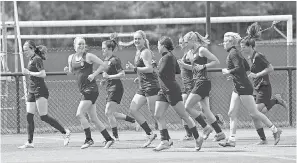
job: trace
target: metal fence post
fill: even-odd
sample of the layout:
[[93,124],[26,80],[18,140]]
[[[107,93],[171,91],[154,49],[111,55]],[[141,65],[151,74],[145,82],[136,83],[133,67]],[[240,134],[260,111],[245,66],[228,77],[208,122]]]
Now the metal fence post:
[[16,77],[15,75],[16,87],[16,100],[17,116],[16,115],[17,120],[16,118],[17,124],[17,133],[20,133],[20,95],[19,90],[20,92],[19,83],[19,77],[21,77],[17,75]]
[[288,89],[289,95],[289,107],[288,105],[289,109],[289,125],[292,126],[293,126],[293,106],[292,102],[293,98],[292,78],[292,69],[290,68],[288,68],[288,76],[289,90]]

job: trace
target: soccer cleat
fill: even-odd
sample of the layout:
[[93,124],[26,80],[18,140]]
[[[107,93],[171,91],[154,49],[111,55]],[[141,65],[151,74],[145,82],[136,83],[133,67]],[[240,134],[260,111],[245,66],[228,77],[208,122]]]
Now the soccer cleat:
[[111,147],[110,146],[114,144],[115,140],[113,139],[110,140],[105,142],[105,146],[102,148],[106,149]]
[[226,137],[224,133],[222,132],[219,133],[214,136],[213,142],[214,141],[220,141],[225,139]]
[[203,129],[203,136],[202,136],[204,140],[207,140],[208,136],[209,138],[210,133],[214,132],[213,131],[213,129],[208,125],[204,128]]
[[282,106],[286,109],[287,109],[287,105],[285,101],[284,102],[284,98],[283,100],[280,94],[276,94],[275,96],[274,94],[274,98],[277,100],[277,104],[281,105]]
[[87,148],[95,143],[94,142],[92,139],[87,140],[86,138],[85,142],[81,147],[81,149],[83,149]]
[[195,137],[186,135],[179,141],[190,141],[195,139],[193,138]]
[[71,130],[65,129],[66,133],[64,134],[63,135],[64,142],[64,146],[67,146],[69,144],[71,132],[69,131]]
[[195,140],[196,145],[195,143],[195,150],[198,151],[201,149],[204,139],[200,136]]
[[161,141],[161,142],[157,147],[152,150],[156,151],[159,151],[167,149],[169,149],[171,146],[168,140],[165,140]]
[[222,115],[220,114],[215,115],[218,117],[217,123],[220,125],[221,125],[221,127],[225,128],[225,124],[226,124],[224,119]]
[[147,135],[147,141],[143,146],[143,148],[145,148],[149,146],[153,141],[154,140],[156,139],[157,135],[158,134],[155,134],[151,133],[151,135]]
[[20,149],[30,148],[34,148],[34,144],[32,143],[27,142],[23,145],[18,147]]
[[262,140],[260,141],[254,145],[267,145],[268,143],[268,141],[266,140]]
[[274,138],[275,140],[274,145],[277,145],[280,140],[280,136],[282,132],[282,130],[278,128],[276,133],[273,133]]
[[226,142],[222,143],[219,143],[220,146],[225,147],[235,147],[236,143],[237,142],[227,139]]

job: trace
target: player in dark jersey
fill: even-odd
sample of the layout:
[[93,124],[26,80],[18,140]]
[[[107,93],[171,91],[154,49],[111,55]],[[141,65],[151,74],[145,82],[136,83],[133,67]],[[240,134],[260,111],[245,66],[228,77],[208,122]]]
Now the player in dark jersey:
[[[182,93],[183,103],[185,104],[188,97],[194,87],[193,74],[192,70],[187,69],[181,66],[180,68],[181,70],[182,85],[183,85]],[[191,60],[190,62],[189,56],[186,50],[184,41],[182,35],[179,39],[179,45],[184,54],[182,58],[182,61],[186,64],[191,65]],[[185,129],[186,133],[186,135],[181,139],[182,141],[193,140],[194,138],[187,124],[182,120],[182,123]],[[218,124],[219,124],[222,126],[226,125],[222,115],[220,114],[216,114],[215,116],[217,120]],[[206,118],[203,114],[203,118],[206,119]],[[199,104],[199,105],[201,109],[200,102]]]
[[[222,131],[220,126],[219,126],[216,118],[213,114],[210,109],[209,100],[209,95],[211,88],[211,82],[207,75],[207,68],[212,67],[220,63],[217,57],[214,55],[207,49],[203,47],[210,43],[207,38],[203,37],[197,32],[188,32],[184,37],[184,41],[186,45],[187,51],[187,55],[189,55],[189,59],[191,63],[191,65],[183,63],[183,60],[179,60],[180,65],[184,68],[192,70],[193,74],[194,86],[186,101],[185,106],[187,111],[204,129],[203,134],[204,132],[203,138],[206,140],[211,132],[212,132],[212,128],[205,122],[203,117],[201,113],[192,107],[199,102],[202,107],[205,116],[209,122],[216,132],[214,139],[214,141],[219,141],[225,139],[225,135]],[[207,61],[210,60],[210,62]]]
[[68,145],[70,138],[70,132],[68,129],[64,129],[59,122],[55,119],[48,115],[48,102],[49,92],[44,80],[46,73],[42,61],[46,59],[47,48],[41,45],[37,47],[34,42],[30,40],[25,42],[23,46],[24,54],[29,58],[28,69],[24,68],[23,70],[23,74],[28,76],[28,84],[29,82],[26,106],[27,114],[27,123],[28,141],[23,145],[17,148],[34,148],[33,140],[34,126],[34,116],[36,109],[38,110],[41,120],[49,124],[53,127],[58,130],[63,134],[64,138],[64,146]]
[[142,146],[147,148],[151,143],[158,135],[154,134],[148,125],[144,116],[140,112],[140,108],[147,102],[150,111],[155,111],[155,103],[157,99],[157,95],[160,89],[157,73],[155,71],[152,62],[153,55],[149,47],[149,43],[147,39],[146,40],[146,35],[143,31],[139,30],[134,33],[134,44],[137,50],[134,62],[135,66],[129,62],[126,66],[127,68],[132,69],[137,73],[139,81],[139,88],[137,92],[133,98],[130,106],[130,110],[132,115],[144,130],[147,136],[147,142]]
[[[255,40],[259,38],[261,34],[259,26],[257,23],[253,23],[247,30],[248,36],[242,39],[240,43],[242,52],[244,55],[251,56],[249,60],[251,64],[251,73],[247,76],[253,79],[253,84],[255,91],[255,99],[258,110],[264,114],[268,112],[275,104],[279,104],[285,108],[286,108],[286,103],[282,98],[280,94],[275,94],[273,98],[271,98],[272,94],[272,89],[271,84],[269,78],[269,74],[274,71],[274,69],[270,62],[266,58],[263,54],[255,50]],[[261,141],[256,144],[259,145],[263,145],[268,144],[265,134],[263,129],[262,122],[258,119],[253,118],[254,124]]]
[[231,100],[228,115],[230,118],[230,134],[228,139],[223,143],[218,144],[224,147],[235,147],[236,143],[235,138],[236,133],[237,115],[240,103],[240,101],[249,112],[250,116],[255,119],[258,119],[271,129],[273,133],[275,141],[275,146],[279,142],[281,133],[281,129],[276,128],[268,118],[264,114],[257,110],[256,104],[253,98],[253,87],[246,73],[250,68],[247,62],[240,52],[235,46],[238,46],[239,42],[241,38],[238,33],[228,32],[224,34],[224,47],[229,53],[226,61],[228,68],[221,69],[224,75],[231,75],[234,84],[234,88],[231,96]]
[[158,151],[170,148],[170,143],[169,141],[170,137],[167,128],[165,118],[165,114],[169,106],[170,105],[176,112],[188,125],[195,138],[195,148],[198,152],[200,150],[203,142],[203,138],[199,135],[194,121],[189,115],[186,111],[184,105],[182,101],[182,95],[180,87],[175,79],[175,74],[180,74],[180,69],[176,59],[172,52],[174,48],[172,40],[168,37],[164,36],[159,39],[158,44],[158,48],[159,52],[162,56],[159,62],[158,69],[159,82],[161,87],[161,89],[158,94],[158,98],[156,102],[156,109],[154,114],[158,122],[161,136],[161,143],[153,150]]
[[105,58],[104,62],[107,64],[107,69],[103,72],[102,77],[107,80],[105,82],[107,94],[106,103],[105,114],[108,118],[110,125],[112,129],[113,135],[116,139],[117,140],[119,140],[118,134],[117,123],[117,119],[121,120],[125,120],[129,122],[134,123],[135,119],[131,117],[117,111],[117,105],[120,104],[124,92],[124,88],[122,83],[121,78],[125,76],[125,72],[122,67],[120,59],[114,55],[114,51],[116,50],[117,46],[117,42],[114,40],[109,40],[102,42],[102,49],[103,55]]
[[[76,76],[79,90],[82,96],[80,103],[77,110],[76,116],[80,121],[85,133],[86,137],[85,141],[81,148],[84,149],[94,144],[94,142],[91,136],[90,124],[85,116],[86,112],[91,120],[99,130],[106,141],[104,148],[108,148],[114,143],[114,139],[110,136],[105,127],[103,123],[98,119],[96,111],[96,106],[95,102],[99,94],[98,87],[96,82],[95,77],[107,67],[102,60],[95,55],[91,53],[86,52],[86,43],[84,38],[80,37],[76,37],[74,40],[74,48],[76,52],[68,57],[68,68],[67,65],[64,69],[65,72],[70,74],[72,73]],[[93,63],[100,64],[99,68],[93,73]]]

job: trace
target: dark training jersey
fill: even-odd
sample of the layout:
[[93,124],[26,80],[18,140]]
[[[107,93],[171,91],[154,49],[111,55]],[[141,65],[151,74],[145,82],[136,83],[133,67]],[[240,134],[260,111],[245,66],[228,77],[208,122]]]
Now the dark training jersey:
[[199,47],[198,47],[196,51],[197,53],[196,57],[194,59],[192,64],[193,70],[192,69],[193,73],[193,79],[198,80],[209,80],[208,76],[207,78],[207,72],[205,67],[205,69],[201,69],[199,70],[195,69],[195,66],[196,64],[201,65],[207,64],[207,57],[203,57],[199,56],[199,50],[201,46]]
[[[140,87],[143,88],[159,88],[158,77],[158,76],[155,71],[151,73],[147,73],[139,72],[138,70],[137,74],[139,78]],[[137,60],[135,62],[135,66],[138,67],[145,67],[145,65],[142,58],[138,57],[140,58],[136,58]],[[142,48],[144,49],[141,49],[139,53],[140,53],[139,55],[140,57],[141,52],[147,48]]]
[[[252,65],[251,68],[251,72],[256,74],[257,73],[258,73],[269,67],[270,63],[269,62],[264,55],[258,52],[254,51],[254,52],[251,58]],[[253,79],[254,87],[257,88],[261,86],[262,85],[270,85],[269,75],[267,73],[266,75],[258,77]]]
[[[183,67],[181,67],[181,74],[183,85],[190,84],[194,83],[193,82],[193,74],[192,70],[187,69]],[[186,56],[182,58],[183,62],[186,64],[191,65],[190,59],[189,61],[186,57]]]
[[[121,63],[121,60],[117,57],[112,55],[111,57],[106,60],[104,60],[108,62],[108,66],[106,70],[106,73],[109,75],[113,75],[117,74],[123,70]],[[109,90],[114,90],[119,87],[123,87],[122,83],[120,79],[107,79],[107,85],[106,89]]]
[[181,71],[177,62],[177,60],[174,55],[170,52],[165,52],[161,55],[164,56],[160,59],[158,67],[159,78],[159,82],[162,90],[164,93],[174,93],[181,92],[180,88],[175,78],[175,74],[180,74]]
[[[45,89],[47,90],[46,84],[45,83],[44,78],[34,76],[30,75],[28,79],[29,79],[28,81],[29,85],[28,90],[29,93],[36,93],[40,90],[44,90]],[[35,54],[35,55],[31,57],[28,63],[28,70],[32,72],[39,72],[43,70],[44,70],[43,60],[39,56]]]
[[73,54],[71,62],[71,65],[73,72],[75,75],[77,79],[77,82],[79,90],[82,93],[84,93],[84,91],[90,91],[94,92],[98,91],[98,87],[96,83],[96,80],[94,79],[91,81],[88,80],[88,76],[93,73],[93,64],[90,64],[85,61],[86,59],[86,54],[88,53],[84,53],[80,61],[75,61],[75,54]]
[[230,71],[230,75],[231,73],[233,77],[233,82],[236,89],[253,89],[253,87],[246,73],[247,70],[248,72],[250,68],[248,64],[248,63],[242,55],[239,50],[238,50],[234,47],[232,47],[227,50],[229,53],[226,60],[227,66]]

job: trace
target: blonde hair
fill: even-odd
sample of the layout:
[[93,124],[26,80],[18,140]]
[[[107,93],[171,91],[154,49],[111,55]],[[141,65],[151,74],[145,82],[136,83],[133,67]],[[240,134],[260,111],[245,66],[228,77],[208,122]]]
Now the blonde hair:
[[145,45],[147,49],[148,48],[150,50],[149,42],[147,38],[146,39],[146,35],[144,31],[140,30],[139,30],[135,32],[136,33],[134,34],[139,33],[145,41]]
[[[86,42],[84,38],[82,37],[76,37],[74,40],[74,48],[76,52],[76,45],[79,40],[84,40]],[[86,51],[86,46],[85,49]]]
[[230,40],[234,40],[233,41],[236,45],[240,43],[241,39],[242,39],[238,33],[232,32],[227,32],[224,34],[224,38],[229,38]]
[[208,35],[204,37],[197,32],[190,31],[192,32],[188,32],[183,38],[184,40],[188,40],[192,41],[197,42],[202,45],[205,46],[209,44],[210,44],[210,40],[207,39]]

